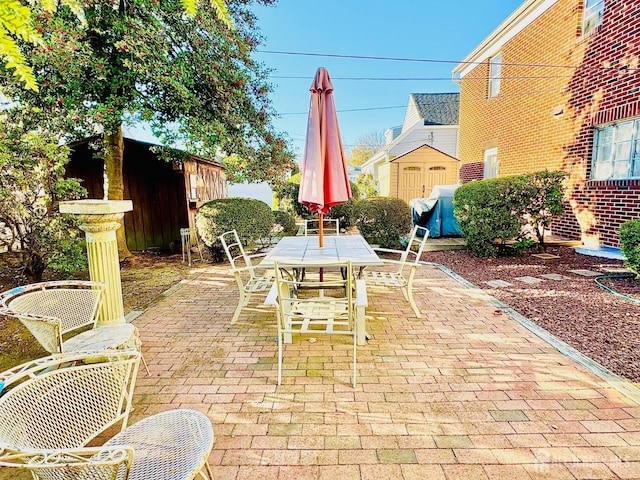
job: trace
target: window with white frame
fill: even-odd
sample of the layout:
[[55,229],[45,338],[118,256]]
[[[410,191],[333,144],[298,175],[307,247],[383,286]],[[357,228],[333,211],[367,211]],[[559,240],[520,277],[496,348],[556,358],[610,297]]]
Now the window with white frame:
[[584,0],[583,18],[582,25],[582,35],[584,36],[588,35],[602,23],[602,19],[605,0]]
[[493,57],[491,58],[489,68],[489,97],[494,97],[498,95],[500,91],[500,81],[502,62],[502,54],[498,53]]
[[632,120],[596,127],[595,131],[593,156],[591,174],[592,180],[620,179],[635,178],[640,177],[640,117]]
[[496,178],[498,175],[498,152],[496,147],[491,149],[485,150],[484,159],[484,166],[483,177],[484,179],[491,178]]

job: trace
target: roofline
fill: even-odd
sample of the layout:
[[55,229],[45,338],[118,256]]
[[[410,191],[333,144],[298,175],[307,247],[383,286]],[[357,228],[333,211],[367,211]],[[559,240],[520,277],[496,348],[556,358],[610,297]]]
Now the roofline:
[[[205,163],[212,165],[218,166],[224,169],[225,167],[224,163],[204,157],[194,154],[188,152],[174,147],[169,146],[135,139],[127,136],[123,136],[123,140],[131,141],[142,145],[146,145],[151,147],[155,147],[166,148],[177,151],[182,152],[186,155],[192,159]],[[91,139],[101,137],[98,135],[96,135],[72,142],[68,144],[69,148],[91,141]]]
[[389,163],[393,162],[415,151],[424,147],[426,147],[450,158],[456,161],[460,162],[460,160],[459,159],[448,154],[427,144],[428,143],[425,143],[401,155],[397,156],[392,159],[391,159]]
[[511,39],[529,25],[559,0],[527,0],[511,14],[453,69],[452,74],[455,80],[457,73],[459,78],[462,78],[484,61],[494,55]]

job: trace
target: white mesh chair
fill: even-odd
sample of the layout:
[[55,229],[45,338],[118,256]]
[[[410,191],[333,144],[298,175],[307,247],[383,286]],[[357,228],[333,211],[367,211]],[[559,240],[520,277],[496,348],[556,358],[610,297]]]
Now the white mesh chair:
[[[340,232],[339,220],[330,218],[323,218],[323,234],[329,236],[339,236]],[[304,221],[304,236],[319,235],[320,220],[317,218],[313,219],[309,219]]]
[[[29,470],[35,479],[52,480],[131,480],[156,479],[187,480],[199,476],[204,479],[212,479],[208,458],[214,443],[213,427],[207,416],[199,412],[185,409],[173,410],[148,417],[128,427],[127,425],[134,385],[141,355],[134,351],[123,352],[107,351],[55,355],[25,364],[0,374],[0,384],[4,389],[0,397],[0,466]],[[122,430],[100,447],[85,447],[88,443],[104,433],[108,428],[120,424]]]
[[236,309],[232,318],[231,325],[236,322],[243,308],[246,307],[254,294],[266,295],[270,289],[275,279],[272,270],[258,267],[252,263],[255,259],[266,256],[266,253],[259,254],[247,255],[235,229],[224,233],[219,237],[231,266],[231,270],[237,282],[240,298]]
[[[405,299],[408,300],[417,318],[421,318],[421,313],[414,300],[412,291],[413,287],[413,282],[417,268],[429,234],[429,230],[424,227],[416,225],[413,230],[406,248],[404,251],[381,248],[373,249],[378,253],[398,255],[399,259],[383,259],[384,265],[392,265],[398,267],[393,271],[379,271],[367,269],[363,271],[363,277],[369,286],[373,285],[388,288],[400,288]],[[410,259],[410,255],[413,255],[413,259]]]
[[182,263],[185,263],[185,256],[188,261],[188,265],[192,266],[192,253],[198,252],[201,261],[204,261],[199,237],[196,228],[190,227],[180,229],[182,255]]
[[[105,285],[98,282],[68,280],[36,283],[22,286],[0,293],[0,309],[7,310],[0,313],[15,317],[29,330],[47,352],[52,353],[72,352],[84,350],[133,349],[140,350],[141,344],[137,328],[129,323],[96,327],[97,316],[105,296]],[[92,327],[74,336],[68,336],[86,327]]]
[[357,347],[359,330],[364,336],[365,309],[367,305],[366,288],[363,280],[357,280],[354,291],[352,267],[350,261],[330,266],[342,269],[346,272],[345,278],[334,278],[322,281],[299,280],[293,271],[301,269],[296,265],[287,265],[275,262],[274,266],[276,282],[273,288],[274,293],[270,294],[266,302],[276,305],[278,324],[278,361],[277,384],[281,385],[284,342],[291,343],[293,334],[320,335],[344,335],[352,337],[353,351],[353,386],[356,387],[357,371]]

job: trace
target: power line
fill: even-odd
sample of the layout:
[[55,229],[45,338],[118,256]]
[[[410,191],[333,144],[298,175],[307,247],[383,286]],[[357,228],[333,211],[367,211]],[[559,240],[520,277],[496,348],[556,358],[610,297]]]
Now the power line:
[[[407,106],[406,104],[404,105],[395,106],[373,107],[348,109],[337,110],[338,113],[353,112],[363,111],[380,110],[391,109],[402,108],[406,108]],[[286,113],[278,113],[282,116],[289,115],[307,115],[309,112],[288,112]]]
[[[498,99],[504,99],[548,93],[559,92],[559,89],[547,89],[545,90],[540,90],[516,93],[507,95],[501,94],[496,97]],[[407,107],[406,103],[405,105],[394,106],[374,107],[347,109],[338,109],[336,113],[345,113],[367,111],[403,108]],[[459,104],[481,101],[487,101],[487,96],[482,97],[473,97],[458,101]],[[278,113],[279,116],[300,115],[308,115],[308,111],[304,112],[294,112]],[[448,100],[436,99],[432,99],[431,103],[450,103]]]
[[[286,51],[266,50],[256,50],[256,53],[283,55],[320,57],[335,58],[373,60],[411,62],[449,64],[462,65],[482,65],[487,63],[487,60],[479,61],[445,60],[395,57],[370,56],[358,55],[336,54]],[[523,67],[552,68],[577,69],[582,65],[562,65],[558,64],[526,63],[492,62],[492,65]],[[616,65],[606,66],[605,65],[584,67],[590,70],[598,69],[605,70],[621,69],[620,65]],[[630,71],[640,70],[640,67],[632,67],[625,65],[623,70]]]
[[[485,64],[487,61],[477,61],[473,62],[469,61],[451,60],[421,59],[413,58],[393,57],[371,56],[320,53],[265,50],[256,50],[257,53],[298,56],[325,57],[332,58],[358,59],[392,61],[414,62],[427,63],[435,63],[473,65],[478,65]],[[524,63],[502,63],[496,62],[495,65],[512,66],[543,67],[541,68],[569,68],[574,69],[579,67],[575,65],[534,64]]]
[[[452,77],[332,77],[332,80],[351,81],[448,81],[452,81]],[[490,77],[476,77],[463,79],[463,81],[485,81],[489,80],[536,79],[573,78],[576,75],[565,75],[549,76],[545,75],[535,76],[512,76]],[[273,79],[281,79],[312,80],[312,78],[308,76],[269,76]]]

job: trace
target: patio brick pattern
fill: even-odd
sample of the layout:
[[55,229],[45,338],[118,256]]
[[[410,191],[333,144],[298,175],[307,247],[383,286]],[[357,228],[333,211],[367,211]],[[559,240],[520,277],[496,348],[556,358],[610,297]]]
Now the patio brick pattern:
[[466,287],[432,266],[420,268],[414,291],[425,318],[418,320],[402,296],[370,288],[367,328],[372,337],[366,346],[358,348],[359,385],[355,389],[350,386],[350,346],[345,338],[296,339],[285,347],[283,385],[276,387],[276,351],[274,311],[258,304],[242,313],[236,325],[229,325],[237,300],[236,285],[224,265],[210,267],[137,319],[152,376],[138,378],[132,420],[170,408],[187,407],[205,411],[213,421],[216,438],[211,460],[216,479],[313,479],[338,478],[387,479],[640,478],[640,406],[550,346],[493,306],[482,291]]
[[314,341],[296,338],[284,348],[283,385],[276,387],[276,333],[274,311],[255,303],[243,312],[235,325],[229,325],[237,302],[236,283],[224,265],[213,265],[201,271],[137,319],[151,376],[140,373],[136,387],[131,421],[171,408],[187,407],[205,412],[213,422],[216,439],[210,459],[215,478],[228,480],[341,479],[571,479],[640,478],[640,405],[553,348],[493,305],[481,290],[468,288],[431,265],[419,268],[414,293],[425,318],[417,319],[400,294],[370,288],[367,314],[368,344],[358,348],[358,386],[354,389],[350,382],[350,346],[347,339],[319,337]]

